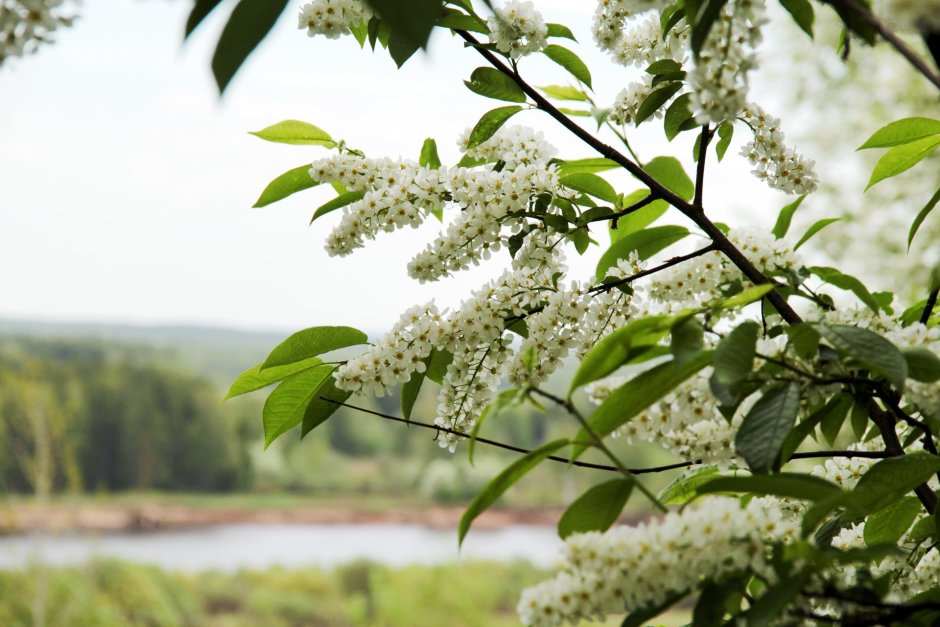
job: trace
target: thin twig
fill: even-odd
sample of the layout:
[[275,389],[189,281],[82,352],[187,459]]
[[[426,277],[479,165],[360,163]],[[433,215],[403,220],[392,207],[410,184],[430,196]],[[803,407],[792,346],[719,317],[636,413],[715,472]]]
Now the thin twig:
[[700,141],[696,174],[696,179],[694,197],[693,203],[699,210],[703,210],[703,202],[704,180],[707,156],[707,151],[711,136],[709,125],[704,124],[700,136]]
[[629,276],[604,284],[597,285],[588,290],[588,293],[606,292],[619,286],[624,285],[659,272],[673,266],[716,250],[716,246],[712,243],[710,245],[687,254],[672,258],[655,267],[646,269]]
[[920,323],[926,325],[929,321],[938,300],[938,295],[940,295],[940,287],[930,292],[927,299],[924,309],[920,318]]

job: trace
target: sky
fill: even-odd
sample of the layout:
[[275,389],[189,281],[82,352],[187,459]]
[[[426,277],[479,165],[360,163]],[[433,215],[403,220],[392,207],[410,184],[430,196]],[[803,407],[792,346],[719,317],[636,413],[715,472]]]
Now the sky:
[[[261,191],[274,176],[327,154],[324,148],[267,143],[247,133],[284,119],[308,120],[370,155],[416,158],[424,137],[436,137],[444,163],[457,161],[456,138],[486,111],[501,104],[471,94],[461,83],[482,60],[444,31],[435,33],[428,48],[398,71],[386,53],[361,50],[350,36],[337,41],[308,37],[296,27],[296,10],[289,9],[220,99],[210,73],[209,60],[230,5],[223,5],[184,46],[181,33],[191,2],[85,0],[76,26],[59,33],[55,44],[0,68],[0,239],[0,317],[49,321],[206,325],[263,330],[291,330],[314,325],[347,324],[370,330],[388,328],[408,306],[433,299],[446,306],[455,304],[499,269],[494,263],[440,283],[421,285],[407,277],[406,264],[441,227],[434,224],[385,236],[347,258],[329,258],[323,250],[324,239],[338,214],[308,226],[312,212],[332,195],[324,185],[262,209],[250,208]],[[779,208],[787,200],[746,175],[741,159],[727,159],[713,169],[706,197],[723,212],[752,213],[755,202]],[[637,75],[611,64],[594,47],[571,44],[593,69],[598,102],[607,103]],[[690,168],[691,134],[666,145],[660,124],[647,124],[634,133],[634,143],[643,158],[676,153]],[[569,24],[581,42],[590,42],[588,4],[554,0],[538,4],[548,20]],[[566,159],[596,156],[554,127],[545,114],[527,111],[517,122],[541,129]],[[568,84],[565,72],[544,59],[531,59],[522,68],[533,84]],[[573,276],[590,277],[600,248],[583,258],[570,259]],[[638,184],[614,176],[618,191],[632,191]]]

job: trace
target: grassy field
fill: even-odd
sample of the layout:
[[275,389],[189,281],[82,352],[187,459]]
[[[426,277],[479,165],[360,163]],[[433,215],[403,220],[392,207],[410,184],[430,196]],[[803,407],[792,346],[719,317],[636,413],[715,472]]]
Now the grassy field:
[[[518,624],[515,608],[520,590],[547,575],[526,564],[470,563],[441,566],[392,569],[361,561],[331,571],[274,569],[230,574],[210,573],[191,575],[164,572],[156,568],[106,560],[81,568],[0,572],[0,625],[13,626],[40,624],[79,627],[115,627],[127,625],[166,626],[283,627],[388,627],[392,626],[429,627],[456,626],[500,627]],[[676,613],[660,617],[657,624],[678,625],[687,621],[689,616]],[[45,621],[33,622],[38,613]]]

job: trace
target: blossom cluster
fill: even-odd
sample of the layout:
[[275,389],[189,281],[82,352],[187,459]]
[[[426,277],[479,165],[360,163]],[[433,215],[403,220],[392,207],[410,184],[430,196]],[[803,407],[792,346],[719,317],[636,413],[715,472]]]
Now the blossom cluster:
[[696,119],[701,124],[721,122],[734,119],[744,108],[748,90],[748,72],[756,66],[756,48],[761,39],[761,28],[766,21],[764,0],[740,0],[725,4],[701,48],[693,70],[689,73],[689,82],[692,88],[691,106]]
[[498,50],[509,55],[513,59],[517,59],[523,56],[540,50],[545,47],[548,33],[547,25],[539,12],[535,10],[532,2],[521,0],[509,0],[500,8],[495,9],[495,15],[489,18],[487,22],[490,31],[490,40]]
[[803,158],[784,144],[785,137],[780,128],[780,120],[768,114],[757,105],[748,104],[742,113],[742,118],[754,132],[754,139],[743,147],[741,152],[755,167],[754,174],[773,188],[792,194],[805,194],[813,192],[817,188],[818,180],[814,170],[814,161]]
[[592,31],[594,39],[601,50],[609,53],[614,61],[625,66],[644,67],[657,60],[669,59],[681,61],[684,55],[684,44],[687,39],[687,29],[673,30],[664,37],[662,36],[659,10],[670,3],[658,0],[600,0],[595,11]]
[[75,15],[62,9],[68,4],[67,0],[0,0],[0,67],[7,58],[20,57],[33,52],[42,44],[51,42],[53,33],[60,27],[72,25]]
[[545,140],[543,133],[521,125],[514,125],[502,128],[489,139],[474,147],[469,147],[470,128],[466,130],[458,141],[458,146],[467,157],[485,162],[502,162],[505,169],[514,169],[519,165],[526,165],[545,164],[558,153],[555,147]]
[[298,20],[298,28],[307,29],[308,36],[323,35],[330,39],[336,39],[343,35],[351,34],[351,29],[364,24],[371,17],[372,12],[362,0],[313,0],[302,7]]
[[569,536],[565,546],[566,569],[554,578],[527,589],[522,594],[517,611],[525,625],[549,626],[582,620],[602,620],[608,615],[634,611],[659,604],[675,593],[691,591],[699,586],[704,578],[715,580],[740,572],[757,572],[773,581],[775,577],[767,559],[770,544],[787,541],[798,532],[797,522],[783,515],[776,499],[756,498],[742,506],[737,499],[714,497],[698,501],[679,512],[670,512],[663,517],[634,527],[618,526],[604,533],[593,532]]
[[[622,125],[627,125],[635,122],[638,109],[643,102],[654,90],[652,83],[653,77],[647,74],[638,81],[632,83],[626,88],[619,92],[612,106],[609,118],[612,123]],[[662,117],[662,107],[655,112],[653,117]]]

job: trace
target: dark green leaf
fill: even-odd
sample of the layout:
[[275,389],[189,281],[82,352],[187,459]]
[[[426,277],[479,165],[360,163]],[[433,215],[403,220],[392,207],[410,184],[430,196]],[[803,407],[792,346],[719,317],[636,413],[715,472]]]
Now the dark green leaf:
[[663,106],[683,85],[681,82],[672,82],[652,91],[640,104],[634,117],[634,121],[637,126],[651,116]]
[[670,350],[673,356],[676,367],[680,367],[700,353],[704,346],[704,328],[694,317],[682,318],[671,328],[671,339]]
[[192,33],[202,22],[221,2],[221,0],[195,0],[191,11],[187,19],[184,38],[188,38]]
[[672,481],[667,487],[662,490],[658,496],[658,500],[664,504],[669,504],[674,503],[679,504],[687,502],[695,497],[697,489],[701,485],[709,482],[718,476],[718,468],[714,466],[706,467],[691,474],[681,476]]
[[719,140],[716,144],[716,154],[719,162],[722,160],[731,142],[733,136],[734,128],[733,124],[729,122],[723,122],[717,129]]
[[591,531],[606,531],[616,522],[628,500],[634,485],[634,479],[618,478],[594,486],[589,489],[578,498],[565,510],[558,523],[558,534],[563,539],[574,533],[581,533]]
[[876,148],[893,147],[910,143],[914,141],[940,134],[940,120],[921,117],[912,117],[893,122],[876,131],[858,150]]
[[617,203],[619,198],[612,186],[605,180],[595,174],[583,172],[579,173],[569,174],[560,177],[559,182],[564,186],[600,199],[613,204]]
[[793,18],[795,23],[811,38],[814,36],[813,31],[815,16],[813,7],[809,0],[780,0],[781,5],[790,13]]
[[283,382],[274,389],[268,397],[263,408],[263,418],[265,441],[265,449],[279,436],[303,422],[305,409],[310,402],[315,391],[325,379],[332,379],[333,367],[317,367],[304,370],[285,378]]
[[212,69],[220,94],[224,91],[242,64],[269,32],[287,5],[287,0],[239,0],[222,32],[212,59]]
[[865,191],[881,181],[895,176],[909,169],[931,154],[940,144],[940,135],[934,135],[892,148],[880,158],[873,171]]
[[341,348],[368,343],[368,338],[363,332],[351,327],[341,326],[320,326],[306,329],[293,334],[276,347],[262,365],[262,370],[293,363],[314,357]]
[[364,196],[366,192],[360,191],[355,192],[347,192],[343,193],[320,206],[314,213],[311,219],[311,223],[322,216],[361,200]]
[[894,344],[875,332],[862,328],[844,325],[814,325],[819,334],[838,351],[853,358],[872,371],[885,376],[899,391],[903,390],[908,371],[907,364],[904,356]]
[[841,431],[849,411],[853,406],[853,400],[848,394],[840,394],[829,400],[822,410],[822,415],[819,422],[820,430],[828,442],[834,444],[836,438]]
[[725,624],[724,617],[726,613],[726,606],[735,601],[739,604],[744,585],[740,579],[732,578],[721,581],[706,580],[692,614],[692,627],[718,627]]
[[692,113],[690,107],[691,93],[685,93],[676,98],[666,110],[664,120],[664,131],[668,140],[671,141],[683,130],[683,125],[688,121],[692,119]]
[[264,388],[270,385],[298,372],[318,366],[324,363],[318,358],[315,357],[285,365],[262,370],[262,364],[258,364],[244,371],[232,384],[224,400]]
[[389,41],[389,50],[399,67],[418,49],[426,46],[430,33],[442,13],[442,0],[411,0],[404,2],[397,0],[365,0],[391,29],[391,37]]
[[697,13],[693,25],[690,40],[690,46],[697,59],[697,57],[713,26],[719,17],[722,9],[728,0],[703,0],[702,7]]
[[567,439],[558,439],[531,451],[522,457],[518,459],[488,483],[483,489],[471,502],[462,516],[459,525],[458,533],[459,543],[461,544],[474,520],[491,506],[502,494],[545,459],[560,449],[570,444]]
[[437,26],[458,30],[463,30],[485,34],[490,32],[486,22],[477,17],[463,14],[458,12],[454,12],[443,16],[437,21]]
[[522,106],[512,105],[491,110],[484,114],[471,131],[468,141],[468,148],[473,148],[481,144],[494,135],[507,120],[517,113],[522,110]]
[[940,201],[940,187],[938,189],[924,207],[918,213],[910,228],[907,242],[909,251],[913,239],[923,222]]
[[621,627],[643,627],[647,626],[650,620],[658,616],[671,607],[683,599],[688,593],[683,591],[671,593],[660,603],[633,611],[622,621]]
[[820,336],[818,332],[809,324],[798,324],[787,328],[786,332],[798,356],[808,360],[814,359],[818,352]]
[[803,586],[810,576],[802,571],[793,575],[780,579],[768,588],[761,597],[756,600],[745,614],[746,621],[741,621],[749,627],[765,627],[777,623],[777,619],[788,607],[792,607],[794,600],[799,594]]
[[819,220],[812,225],[794,246],[793,251],[798,249],[817,233],[829,225],[842,220],[842,218],[828,218]]
[[668,333],[669,327],[666,316],[653,316],[635,320],[605,336],[588,352],[582,360],[569,388],[569,395],[578,388],[610,374],[639,354],[660,341]]
[[795,200],[781,209],[774,227],[773,226],[772,233],[777,240],[785,236],[790,226],[793,216],[795,212],[806,198],[808,194],[803,194]]
[[290,170],[279,176],[269,183],[253,206],[255,208],[260,208],[281,200],[297,192],[319,185],[319,182],[312,179],[309,173],[310,165],[308,164]]
[[817,276],[825,282],[841,289],[851,291],[867,306],[877,313],[880,308],[879,303],[860,280],[853,276],[844,274],[835,268],[818,266],[807,268],[813,274]]
[[607,251],[601,257],[596,270],[596,276],[598,281],[602,280],[607,274],[608,269],[615,266],[619,260],[628,258],[631,252],[635,251],[640,259],[644,260],[681,240],[690,234],[687,228],[674,225],[663,225],[665,226],[651,227],[623,236],[613,243]]
[[654,62],[649,65],[646,70],[647,73],[653,75],[660,75],[669,74],[682,71],[682,67],[680,63],[671,59],[662,59]]
[[922,505],[916,497],[907,497],[871,515],[866,521],[864,528],[864,538],[866,545],[891,544],[896,544],[903,534],[910,528],[914,521],[923,510]]
[[580,58],[573,52],[561,46],[552,44],[545,47],[542,51],[547,57],[565,69],[580,82],[592,88],[591,74],[588,68]]
[[331,375],[324,379],[311,396],[311,400],[304,411],[301,436],[305,436],[312,430],[324,422],[341,407],[340,403],[344,403],[352,393],[338,389],[335,384],[335,378]]
[[858,516],[864,516],[888,506],[906,495],[918,486],[927,481],[940,469],[940,458],[925,452],[915,452],[899,457],[884,459],[875,464],[865,473],[849,496],[847,504],[851,512]]
[[422,167],[426,167],[435,170],[441,168],[441,162],[438,154],[436,142],[433,138],[427,138],[423,143],[420,153],[419,160],[419,165]]
[[448,351],[435,349],[431,355],[431,359],[426,372],[426,377],[439,385],[442,385],[444,376],[446,375],[447,369],[453,360],[453,354]]
[[909,378],[922,382],[932,383],[940,380],[940,359],[931,351],[924,347],[916,347],[902,351],[908,366],[908,374]]
[[267,141],[297,145],[320,145],[328,147],[332,147],[336,145],[329,134],[313,124],[297,120],[285,120],[258,131],[249,133]]
[[756,350],[756,346],[759,330],[759,324],[753,321],[745,321],[734,329],[719,342],[715,350],[713,378],[718,382],[725,385],[730,385],[738,382],[751,374]]
[[843,492],[838,486],[824,479],[807,474],[795,473],[779,473],[770,475],[731,476],[713,478],[697,488],[698,494],[724,493],[744,493],[763,496],[769,495],[778,497],[812,501],[820,501]]
[[[698,354],[686,364],[678,368],[670,361],[658,365],[642,373],[615,390],[594,412],[588,420],[593,431],[601,438],[605,437],[659,400],[681,383],[711,363],[713,352],[707,351]],[[588,442],[590,438],[583,428],[575,439],[580,443]],[[578,456],[587,446],[583,444],[578,444],[573,455]]]
[[430,355],[424,359],[425,367],[425,372],[413,372],[410,379],[402,385],[400,402],[403,416],[406,420],[410,420],[412,411],[426,375],[426,369],[430,362]]
[[735,438],[736,449],[746,460],[753,473],[768,473],[776,467],[782,446],[788,434],[793,427],[800,405],[800,386],[796,383],[790,383],[770,390],[758,400],[745,417]]
[[526,96],[519,85],[514,80],[498,70],[486,67],[479,67],[473,71],[469,81],[465,81],[465,85],[472,91],[483,96],[490,98],[512,102],[526,102]]

